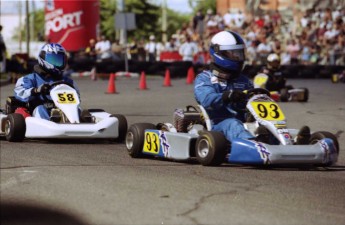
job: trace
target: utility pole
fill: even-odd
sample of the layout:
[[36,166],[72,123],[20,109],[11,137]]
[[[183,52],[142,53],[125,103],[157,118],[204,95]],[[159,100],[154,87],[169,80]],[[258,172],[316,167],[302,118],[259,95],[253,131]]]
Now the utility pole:
[[19,19],[19,52],[22,52],[22,41],[23,39],[21,30],[22,28],[22,3],[20,0],[18,3]]
[[163,0],[162,7],[162,39],[163,43],[167,42],[168,38],[167,37],[167,4],[166,0]]
[[26,48],[28,56],[30,57],[30,24],[29,7],[29,1],[26,1],[25,9],[26,11]]
[[[125,71],[128,72],[128,65],[127,48],[127,32],[126,19],[124,19],[125,23],[125,24],[124,28],[120,30],[120,45],[121,43],[124,47],[124,51],[125,65]],[[122,12],[124,17],[125,15],[125,11],[124,13],[125,7],[125,0],[120,0],[119,3],[119,10],[121,14]]]

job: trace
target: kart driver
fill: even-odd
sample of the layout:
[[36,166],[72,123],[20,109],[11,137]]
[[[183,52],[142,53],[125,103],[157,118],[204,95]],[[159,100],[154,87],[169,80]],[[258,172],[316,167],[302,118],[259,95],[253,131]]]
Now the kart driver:
[[16,83],[14,90],[15,98],[23,102],[36,106],[33,111],[33,116],[36,117],[49,120],[50,116],[51,107],[49,107],[49,104],[44,104],[45,100],[44,100],[43,96],[47,96],[48,99],[50,99],[49,93],[50,89],[50,84],[57,81],[64,81],[71,84],[76,90],[79,96],[79,91],[74,81],[67,77],[63,76],[63,72],[66,66],[67,62],[67,55],[65,49],[59,44],[53,43],[49,43],[44,45],[41,49],[38,56],[38,64],[34,66],[34,72],[20,78]]
[[280,57],[275,53],[273,53],[268,55],[267,60],[267,64],[266,66],[262,68],[261,73],[267,74],[268,78],[268,79],[266,83],[265,88],[270,91],[276,91],[280,92],[281,89],[285,88],[286,80],[281,70],[281,64]]
[[[196,101],[205,108],[212,123],[212,130],[222,132],[230,142],[235,138],[248,139],[253,139],[268,143],[268,131],[265,129],[260,129],[257,131],[258,135],[256,138],[247,130],[244,127],[243,123],[245,119],[245,111],[240,109],[244,109],[247,101],[247,95],[242,91],[252,89],[253,85],[249,78],[242,74],[242,71],[245,59],[245,47],[244,40],[237,33],[230,31],[221,31],[212,37],[209,51],[211,58],[210,68],[202,72],[196,77],[194,87],[194,93]],[[310,131],[308,127],[303,127],[298,134],[298,143],[309,141],[310,135]]]
[[212,122],[212,130],[219,131],[223,133],[230,142],[233,138],[254,139],[253,135],[245,129],[242,122],[244,121],[244,112],[238,112],[235,108],[244,108],[246,103],[246,95],[242,92],[253,88],[252,82],[245,76],[241,73],[245,59],[245,45],[243,40],[237,33],[230,31],[220,31],[212,37],[209,51],[211,58],[210,68],[200,73],[195,79],[194,94],[197,102],[205,108]]

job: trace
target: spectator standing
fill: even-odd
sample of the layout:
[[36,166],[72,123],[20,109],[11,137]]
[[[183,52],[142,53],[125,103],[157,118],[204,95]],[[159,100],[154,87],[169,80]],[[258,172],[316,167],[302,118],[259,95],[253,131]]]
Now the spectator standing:
[[142,37],[138,42],[138,61],[146,61],[146,54],[145,45],[145,41]]
[[123,47],[120,43],[118,39],[117,39],[112,43],[111,48],[112,56],[114,60],[120,60],[124,58],[123,55],[124,48]]
[[179,54],[183,57],[183,61],[193,61],[194,57],[194,55],[198,53],[198,47],[195,42],[192,42],[190,37],[188,36],[187,35],[186,40],[180,47],[179,50]]
[[111,42],[109,40],[108,41],[104,35],[102,35],[98,42],[97,42],[95,46],[97,53],[97,59],[102,61],[104,60],[111,59],[112,56],[111,51]]
[[96,61],[97,57],[97,53],[95,45],[96,45],[96,43],[95,39],[90,39],[89,41],[89,45],[86,47],[85,52],[88,58],[93,60]]
[[177,45],[175,36],[172,36],[169,41],[169,43],[168,41],[165,45],[165,51],[169,51],[170,52],[174,51],[178,51],[178,47],[180,46]]
[[195,33],[197,33],[200,38],[203,38],[204,30],[204,20],[205,16],[203,14],[201,10],[198,10],[196,14],[193,18],[193,29]]
[[149,40],[149,41],[145,46],[145,50],[148,55],[148,61],[150,62],[154,62],[156,61],[157,53],[157,43],[155,41],[155,37],[154,35],[150,35]]
[[130,58],[131,60],[138,61],[139,55],[138,57],[139,49],[137,38],[136,40],[135,37],[129,45],[129,50]]
[[6,71],[6,47],[1,31],[2,33],[2,28],[3,28],[1,24],[0,27],[0,63],[1,61],[0,68],[0,73],[5,73]]
[[259,60],[261,64],[265,64],[266,62],[266,60],[268,56],[272,51],[272,49],[271,47],[267,42],[266,38],[262,38],[262,40],[260,44],[259,44],[257,48],[257,52],[259,59]]
[[300,47],[299,43],[294,39],[293,39],[289,41],[287,47],[286,45],[286,50],[287,52],[290,56],[290,64],[297,64],[299,63],[299,59]]

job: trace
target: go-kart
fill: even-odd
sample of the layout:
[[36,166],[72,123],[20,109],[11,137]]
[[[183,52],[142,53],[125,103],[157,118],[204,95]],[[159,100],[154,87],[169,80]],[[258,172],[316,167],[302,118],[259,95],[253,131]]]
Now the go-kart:
[[[293,86],[289,85],[287,85],[278,92],[279,91],[271,91],[270,93],[272,98],[276,101],[286,102],[290,101],[307,102],[309,97],[309,90],[306,88],[293,88]],[[253,81],[254,85],[254,88],[265,88],[269,77],[265,74],[263,73],[259,73],[254,77]]]
[[246,105],[247,117],[247,122],[244,123],[245,128],[255,136],[260,135],[256,132],[264,127],[268,132],[270,141],[266,143],[253,139],[249,140],[236,138],[230,143],[221,132],[211,130],[212,125],[207,113],[203,107],[199,105],[195,106],[187,106],[186,109],[177,109],[174,113],[174,123],[159,123],[156,125],[149,123],[140,123],[132,124],[128,129],[125,142],[129,155],[134,158],[152,156],[176,160],[196,160],[201,164],[205,166],[217,166],[225,162],[236,164],[267,165],[278,165],[285,164],[299,165],[303,164],[321,166],[328,166],[333,165],[337,161],[339,150],[339,145],[336,137],[332,133],[325,131],[313,132],[307,144],[297,144],[297,135],[299,130],[287,128],[285,117],[279,105],[269,96],[269,92],[265,89],[257,88],[248,91],[246,95],[250,96]]
[[127,130],[127,121],[124,115],[118,114],[110,114],[101,109],[96,109],[80,110],[80,99],[78,94],[73,85],[63,81],[59,81],[51,84],[49,88],[49,95],[42,95],[43,99],[40,103],[51,109],[50,120],[40,118],[31,116],[34,108],[39,104],[37,102],[24,103],[11,96],[7,98],[5,110],[0,110],[0,135],[5,136],[8,141],[13,142],[18,142],[22,141],[26,138],[41,139],[106,139],[123,142],[125,138]]

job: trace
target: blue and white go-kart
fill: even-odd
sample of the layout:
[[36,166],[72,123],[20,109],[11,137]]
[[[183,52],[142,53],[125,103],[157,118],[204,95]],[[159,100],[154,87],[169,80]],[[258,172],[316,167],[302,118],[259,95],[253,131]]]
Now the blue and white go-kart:
[[175,111],[174,118],[174,124],[168,123],[160,123],[156,125],[148,123],[137,123],[130,126],[127,132],[126,139],[126,147],[130,156],[136,158],[147,156],[151,156],[177,160],[185,160],[196,159],[201,164],[205,166],[217,166],[225,162],[235,164],[264,165],[302,165],[331,166],[337,162],[339,150],[339,145],[336,136],[329,132],[325,131],[320,131],[312,133],[309,142],[305,145],[298,145],[296,139],[297,139],[298,129],[288,129],[285,117],[280,107],[273,99],[269,97],[269,92],[265,89],[257,88],[248,91],[249,98],[246,108],[248,115],[248,122],[244,123],[246,129],[254,135],[260,126],[266,128],[269,132],[271,142],[265,143],[253,140],[241,139],[235,139],[230,143],[221,132],[211,131],[211,122],[205,110],[202,106],[188,106],[186,110],[179,109]]
[[126,117],[120,114],[110,114],[101,109],[96,109],[80,110],[80,99],[78,93],[71,84],[61,81],[50,84],[50,94],[51,100],[45,96],[43,102],[47,107],[51,107],[51,115],[50,120],[34,117],[30,115],[36,103],[31,103],[25,104],[17,100],[11,95],[6,102],[6,109],[0,111],[0,135],[5,136],[8,141],[13,142],[18,142],[22,141],[26,138],[39,139],[106,139],[123,142],[125,138],[127,130],[127,122]]

